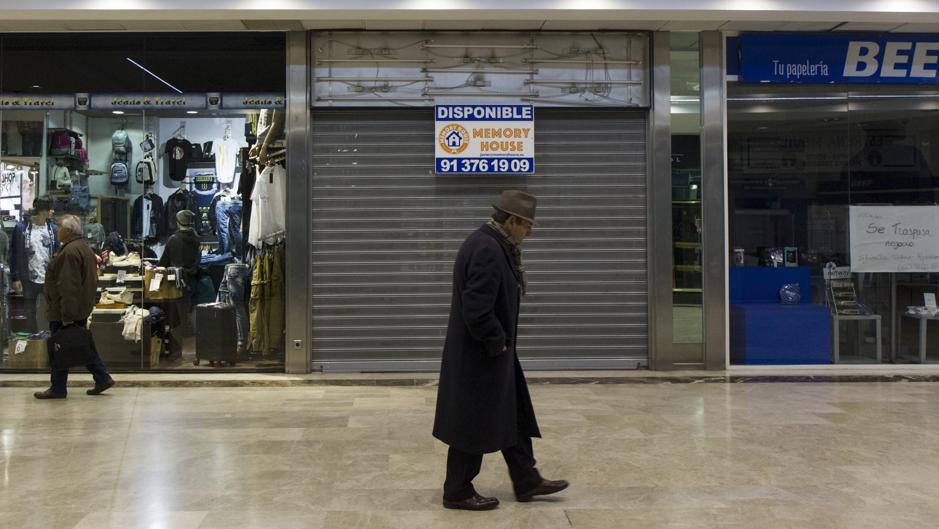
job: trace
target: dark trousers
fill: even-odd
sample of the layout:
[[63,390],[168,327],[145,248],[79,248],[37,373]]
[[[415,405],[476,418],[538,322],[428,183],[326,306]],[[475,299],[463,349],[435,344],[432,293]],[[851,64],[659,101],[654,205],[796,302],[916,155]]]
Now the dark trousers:
[[[53,369],[51,371],[51,388],[54,393],[67,394],[67,382],[69,374],[69,369]],[[112,379],[99,356],[95,361],[85,366],[87,370],[91,373],[96,384],[104,384]],[[50,321],[50,329],[53,334],[64,326],[61,321]],[[87,327],[87,320],[80,320],[73,323],[82,327]]]
[[[460,501],[473,496],[476,492],[472,484],[473,480],[480,472],[483,455],[466,453],[450,447],[448,454],[446,480],[444,486],[444,499],[448,501]],[[536,462],[534,458],[531,438],[526,434],[519,432],[519,441],[517,445],[503,449],[502,454],[506,462],[513,485],[516,494],[527,492],[536,487],[541,481],[541,476],[535,467]]]

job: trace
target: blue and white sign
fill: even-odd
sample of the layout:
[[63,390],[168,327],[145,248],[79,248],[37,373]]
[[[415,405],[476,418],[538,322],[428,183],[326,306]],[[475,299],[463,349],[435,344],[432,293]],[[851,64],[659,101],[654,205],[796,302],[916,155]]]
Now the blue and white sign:
[[738,39],[740,63],[739,81],[747,83],[858,84],[939,84],[939,35],[883,34],[797,34],[744,33]]
[[437,105],[435,109],[435,173],[461,173],[530,174],[534,172],[535,133],[533,105]]

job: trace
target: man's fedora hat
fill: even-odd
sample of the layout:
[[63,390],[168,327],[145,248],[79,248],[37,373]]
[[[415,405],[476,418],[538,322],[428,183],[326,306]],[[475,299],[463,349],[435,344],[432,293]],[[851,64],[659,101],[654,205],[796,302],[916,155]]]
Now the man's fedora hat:
[[535,224],[536,197],[523,191],[517,190],[507,190],[502,192],[497,202],[493,204],[494,208],[505,213],[516,216]]

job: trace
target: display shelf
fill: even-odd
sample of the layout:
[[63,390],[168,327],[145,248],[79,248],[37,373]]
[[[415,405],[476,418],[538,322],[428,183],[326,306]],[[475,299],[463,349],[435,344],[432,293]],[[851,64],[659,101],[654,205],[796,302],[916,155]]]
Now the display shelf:
[[0,163],[20,166],[25,167],[31,167],[40,163],[42,157],[16,156],[0,156]]
[[680,272],[701,272],[703,268],[699,265],[676,265],[673,270]]
[[73,155],[57,155],[49,154],[49,158],[60,159],[77,162],[82,163],[85,161],[79,156]]
[[698,242],[685,242],[677,241],[673,244],[675,248],[686,249],[696,249],[702,247],[702,243]]
[[702,293],[704,289],[700,288],[673,288],[672,291],[676,293]]
[[699,200],[673,200],[672,203],[674,205],[700,205],[702,202]]

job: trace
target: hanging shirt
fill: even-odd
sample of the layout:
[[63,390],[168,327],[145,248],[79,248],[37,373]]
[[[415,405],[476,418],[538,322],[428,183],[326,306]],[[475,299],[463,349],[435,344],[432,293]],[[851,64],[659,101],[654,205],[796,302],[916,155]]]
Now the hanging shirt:
[[54,236],[50,229],[45,226],[37,226],[30,224],[27,229],[25,244],[27,252],[29,279],[32,283],[40,284],[44,284],[46,272],[52,259],[54,240]]
[[152,213],[153,207],[152,200],[151,200],[145,196],[142,202],[142,232],[141,237],[146,238],[156,235],[155,225]]
[[285,232],[286,169],[279,165],[271,167],[266,167],[257,178],[251,196],[252,203],[248,243],[257,248],[261,248],[263,242]]
[[236,163],[239,147],[233,139],[226,139],[218,139],[213,142],[213,154],[215,155],[218,181],[224,184],[228,184],[234,181],[236,169]]

